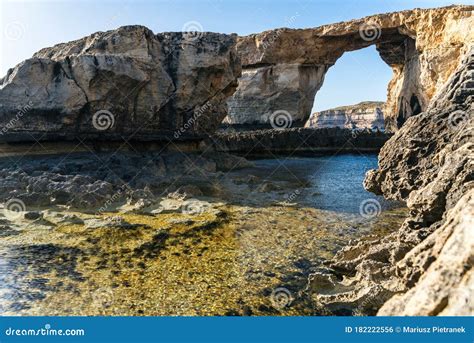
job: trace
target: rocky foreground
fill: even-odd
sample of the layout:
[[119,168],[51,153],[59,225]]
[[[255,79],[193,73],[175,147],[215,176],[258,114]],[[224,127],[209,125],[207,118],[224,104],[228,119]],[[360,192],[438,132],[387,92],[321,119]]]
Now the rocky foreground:
[[372,243],[363,242],[344,249],[336,255],[328,270],[316,273],[312,276],[309,287],[315,299],[336,311],[356,307],[362,312],[371,310],[380,315],[472,315],[474,311],[472,299],[474,295],[474,225],[474,102],[474,49],[470,49],[455,73],[434,100],[427,111],[409,119],[399,132],[386,143],[380,153],[378,169],[368,172],[365,182],[366,189],[391,199],[406,201],[410,214],[398,232],[394,233],[383,239],[374,239]]
[[[375,165],[375,156],[350,155],[316,159],[249,161],[215,151],[209,154],[170,152],[117,152],[101,153],[79,152],[49,156],[11,156],[0,159],[2,182],[1,196],[5,206],[0,213],[0,314],[5,315],[321,315],[329,312],[301,292],[306,286],[308,275],[353,239],[371,235],[383,236],[397,229],[405,217],[406,209],[399,204],[378,198],[384,210],[376,216],[366,219],[359,214],[359,203],[368,197],[361,184],[365,168]],[[335,195],[331,185],[337,185],[345,191]],[[346,171],[348,165],[352,168],[349,179]],[[342,195],[350,200],[341,201]]]

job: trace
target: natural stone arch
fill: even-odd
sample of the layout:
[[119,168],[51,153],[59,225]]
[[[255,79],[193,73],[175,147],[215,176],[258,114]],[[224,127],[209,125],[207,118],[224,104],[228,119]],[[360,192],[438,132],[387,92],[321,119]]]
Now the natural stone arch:
[[473,24],[472,6],[459,6],[428,10],[417,10],[377,15],[356,20],[308,29],[278,29],[238,38],[237,49],[242,61],[243,73],[236,91],[228,101],[228,115],[224,120],[225,124],[242,125],[269,124],[269,118],[274,111],[283,110],[291,114],[294,126],[302,126],[309,116],[315,95],[322,85],[325,73],[345,52],[352,51],[375,45],[381,57],[393,69],[393,77],[388,86],[385,123],[388,131],[396,131],[408,117],[417,114],[426,109],[429,101],[440,87],[448,78],[456,67],[467,42],[472,41],[472,32],[469,37],[463,36],[462,27],[468,27]]
[[[229,123],[246,124],[260,121],[267,124],[272,111],[286,110],[293,116],[294,126],[305,122],[309,115],[314,96],[321,85],[327,71],[344,52],[360,49],[375,44],[381,56],[393,69],[394,75],[390,82],[385,121],[387,129],[393,131],[410,116],[424,110],[429,102],[447,81],[474,40],[474,6],[453,6],[439,9],[406,11],[372,16],[367,18],[309,29],[279,29],[244,37],[206,32],[190,41],[184,33],[154,33],[143,26],[129,26],[106,32],[98,32],[78,40],[43,49],[8,72],[0,81],[0,123],[4,126],[0,141],[71,140],[77,139],[104,140],[120,140],[123,135],[131,135],[138,141],[200,140],[213,134],[227,114],[227,99],[234,93],[242,65],[244,70],[239,87],[231,100],[231,115],[226,118]],[[103,132],[95,127],[95,115],[104,111],[112,113],[111,125]],[[359,31],[368,25],[377,28],[374,39],[364,39]]]

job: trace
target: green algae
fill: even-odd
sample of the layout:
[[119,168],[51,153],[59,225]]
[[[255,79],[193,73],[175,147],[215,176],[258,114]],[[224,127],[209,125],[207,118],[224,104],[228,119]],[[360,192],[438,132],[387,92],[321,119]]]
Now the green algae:
[[[1,272],[0,279],[0,310],[3,315],[305,315],[316,314],[314,304],[304,296],[307,276],[351,240],[370,234],[383,236],[398,228],[405,218],[406,210],[402,208],[386,211],[374,220],[362,220],[357,216],[309,208],[283,206],[251,207],[232,205],[219,205],[201,214],[163,213],[155,215],[127,213],[104,213],[99,216],[120,216],[129,223],[142,225],[131,229],[108,227],[90,229],[78,224],[36,228],[33,224],[20,229],[13,235],[4,235],[0,241]],[[282,286],[291,294],[291,305],[281,308],[272,303],[272,292]],[[92,218],[92,215],[75,212],[80,218]]]

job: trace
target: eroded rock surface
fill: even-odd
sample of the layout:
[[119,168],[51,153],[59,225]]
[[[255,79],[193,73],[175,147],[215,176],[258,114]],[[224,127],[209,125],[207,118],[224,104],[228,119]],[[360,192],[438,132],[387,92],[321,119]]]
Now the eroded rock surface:
[[[410,118],[398,133],[388,141],[381,151],[379,159],[379,169],[368,172],[365,182],[366,189],[389,198],[406,201],[410,214],[398,232],[380,240],[362,241],[339,252],[331,264],[332,270],[329,275],[338,275],[336,281],[320,273],[314,275],[308,289],[315,291],[315,298],[336,312],[342,309],[368,314],[391,315],[472,315],[474,311],[471,301],[474,288],[472,276],[474,257],[472,224],[473,220],[474,158],[474,48],[471,48],[452,77],[435,98],[427,111]],[[329,283],[330,296],[318,292],[321,277]]]
[[34,135],[37,139],[73,139],[77,137],[91,137],[97,139],[113,139],[125,134],[136,139],[173,137],[175,132],[187,124],[186,129],[177,138],[199,136],[215,129],[226,115],[226,98],[234,92],[237,78],[241,71],[240,61],[235,51],[236,36],[213,33],[204,33],[198,37],[190,38],[184,33],[165,33],[155,34],[143,26],[126,26],[113,31],[99,32],[78,40],[43,49],[8,72],[0,82],[0,120],[3,127],[1,139],[5,141],[30,141]]
[[224,120],[224,124],[253,126],[260,124],[267,124],[273,120],[271,117],[276,110],[284,110],[291,115],[292,126],[303,126],[313,106],[314,95],[321,87],[327,68],[323,66],[308,66],[297,64],[280,64],[260,67],[245,67],[239,82],[239,86],[234,94],[228,101],[229,114]]
[[[211,195],[219,192],[214,183],[223,171],[236,170],[251,166],[251,162],[243,158],[222,153],[214,152],[206,154],[175,152],[145,152],[141,154],[116,151],[112,153],[77,153],[71,152],[67,155],[62,154],[47,156],[26,156],[15,162],[8,157],[0,159],[0,176],[2,180],[0,192],[0,201],[8,208],[11,202],[18,202],[22,210],[40,207],[64,207],[92,212],[102,212],[111,210],[124,205],[129,210],[139,210],[146,207],[173,192],[177,192],[184,197],[197,196],[201,190]],[[66,218],[58,218],[51,221],[70,220]]]
[[377,130],[359,130],[341,129],[337,127],[331,128],[299,128],[256,130],[245,130],[232,132],[226,131],[219,131],[212,136],[212,142],[216,150],[231,153],[262,154],[286,153],[293,154],[297,152],[313,152],[326,153],[351,152],[355,153],[363,151],[378,152],[387,140],[389,139],[390,135]]
[[[241,57],[244,73],[236,93],[229,103],[230,108],[227,122],[241,124],[257,122],[267,122],[274,111],[284,110],[290,113],[296,123],[309,117],[311,107],[305,107],[305,103],[312,103],[317,90],[321,87],[325,73],[345,52],[360,49],[375,44],[382,58],[394,71],[393,77],[388,86],[388,97],[386,109],[386,129],[395,131],[411,116],[426,110],[431,100],[453,73],[467,47],[474,41],[474,33],[471,29],[474,25],[473,6],[452,6],[438,9],[418,9],[371,16],[356,20],[306,29],[291,29],[285,28],[267,31],[239,38],[237,46],[238,52]],[[301,81],[299,84],[293,77],[299,73]],[[287,101],[290,92],[294,93],[291,101]]]

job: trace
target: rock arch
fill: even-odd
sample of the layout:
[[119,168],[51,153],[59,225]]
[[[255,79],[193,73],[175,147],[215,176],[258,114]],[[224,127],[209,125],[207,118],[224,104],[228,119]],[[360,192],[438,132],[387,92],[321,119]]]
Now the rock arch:
[[[278,29],[243,37],[207,32],[192,40],[184,33],[154,33],[143,26],[128,26],[105,32],[98,32],[78,40],[43,49],[8,72],[0,81],[0,142],[85,139],[96,140],[120,140],[124,134],[138,141],[200,140],[214,133],[224,118],[230,124],[267,124],[273,111],[284,110],[291,114],[294,126],[302,125],[309,116],[314,97],[323,82],[325,73],[345,53],[375,44],[382,59],[393,68],[393,79],[389,82],[385,121],[386,129],[394,132],[409,117],[426,109],[430,101],[454,72],[464,54],[474,42],[474,6],[452,6],[428,10],[420,9],[372,16],[361,19],[308,29]],[[96,123],[95,114],[109,112],[110,123],[105,130]]]
[[269,124],[269,118],[274,111],[281,110],[289,111],[293,119],[293,126],[302,126],[309,116],[315,95],[322,85],[325,73],[345,52],[352,51],[375,45],[381,57],[393,69],[393,77],[388,86],[388,92],[385,121],[387,130],[396,131],[408,117],[415,115],[426,109],[430,100],[455,69],[463,52],[474,39],[471,28],[474,24],[473,6],[454,6],[437,9],[425,10],[418,9],[372,16],[361,19],[308,29],[281,29],[273,30],[238,38],[237,51],[241,58],[243,70],[237,90],[228,101],[228,116],[224,119],[224,123],[234,125],[244,125]]

